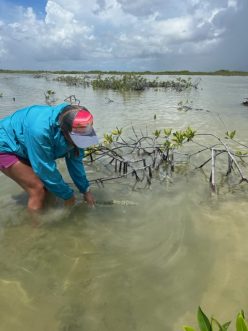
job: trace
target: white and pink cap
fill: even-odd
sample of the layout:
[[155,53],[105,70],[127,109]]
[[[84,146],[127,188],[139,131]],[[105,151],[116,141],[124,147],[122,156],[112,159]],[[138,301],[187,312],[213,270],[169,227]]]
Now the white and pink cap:
[[76,146],[80,148],[86,148],[92,145],[95,145],[99,143],[98,139],[95,132],[93,128],[93,118],[92,114],[88,111],[83,109],[79,109],[72,123],[72,131],[69,133],[70,137]]

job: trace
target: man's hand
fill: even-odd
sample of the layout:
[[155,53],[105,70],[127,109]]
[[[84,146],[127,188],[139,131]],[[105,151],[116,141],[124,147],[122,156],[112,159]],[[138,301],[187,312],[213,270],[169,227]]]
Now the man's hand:
[[94,207],[95,203],[95,199],[91,191],[87,191],[89,192],[85,192],[84,195],[84,199],[88,205],[88,206],[93,207]]
[[64,201],[64,206],[66,207],[73,206],[75,204],[76,200],[75,196],[73,196],[69,199]]

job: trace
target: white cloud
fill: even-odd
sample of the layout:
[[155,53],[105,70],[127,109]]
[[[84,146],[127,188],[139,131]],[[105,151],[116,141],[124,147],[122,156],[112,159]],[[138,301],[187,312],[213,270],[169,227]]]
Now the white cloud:
[[75,20],[73,12],[70,11],[65,9],[59,4],[56,2],[52,1],[48,1],[46,7],[46,12],[47,14],[45,18],[45,23],[49,25],[49,24],[59,26],[57,27],[62,26],[65,24],[74,24],[75,22]]
[[[23,67],[51,69],[89,69],[97,67],[103,69],[127,69],[127,67],[121,67],[120,59],[124,59],[132,66],[135,62],[135,69],[140,62],[140,68],[144,66],[144,61],[151,67],[147,68],[157,70],[163,56],[167,59],[176,55],[183,58],[184,54],[191,55],[192,60],[191,69],[202,70],[196,66],[201,65],[201,55],[206,61],[206,55],[212,52],[222,52],[221,45],[230,37],[228,33],[232,29],[232,39],[236,29],[232,22],[245,20],[245,10],[247,12],[246,0],[182,0],[172,1],[156,0],[152,1],[148,0],[69,0],[48,0],[43,18],[37,17],[34,8],[10,7],[6,18],[1,10],[0,17],[0,61],[2,67]],[[230,58],[229,63],[235,67],[235,59]],[[220,66],[220,63],[216,62],[216,66]]]
[[228,7],[232,7],[236,9],[237,9],[238,5],[238,4],[237,0],[228,0]]

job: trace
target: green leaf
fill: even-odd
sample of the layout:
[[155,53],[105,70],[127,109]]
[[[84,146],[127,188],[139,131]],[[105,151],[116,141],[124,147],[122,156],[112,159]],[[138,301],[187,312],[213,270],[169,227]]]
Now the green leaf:
[[195,331],[195,329],[189,326],[183,326],[184,330],[187,331]]
[[163,144],[166,149],[170,149],[171,147],[171,142],[168,140],[166,140]]
[[[213,321],[218,327],[219,329],[219,331],[227,331],[228,328],[231,323],[231,321],[227,322],[222,325],[217,321],[219,320],[216,320],[216,319],[212,317],[211,320],[211,325]],[[213,327],[212,328],[213,330]]]
[[104,133],[104,143],[110,144],[113,143],[113,138],[112,134],[110,134]]
[[112,132],[112,135],[118,135],[118,136],[122,134],[122,129],[120,129],[117,127],[116,126],[116,130],[112,130],[111,134]]
[[237,150],[235,154],[238,156],[243,156],[248,154],[248,152],[245,151]]
[[212,321],[213,322],[219,327],[219,331],[224,331],[221,325],[218,321],[217,319],[216,321],[216,319],[212,317],[211,319],[211,325],[213,325]]
[[185,137],[184,132],[180,131],[177,131],[173,133],[173,135],[172,142],[173,140],[176,144],[181,145],[182,145],[182,144],[184,141]]
[[239,331],[248,331],[247,323],[246,322],[242,313],[243,312],[240,312],[237,317],[236,322],[236,330]]
[[194,130],[190,127],[188,127],[184,132],[184,134],[188,141],[190,141],[194,138],[196,131],[197,130]]
[[199,306],[197,315],[198,321],[198,323],[201,331],[212,331],[212,328],[208,318],[203,312]]
[[232,139],[233,139],[236,133],[236,130],[232,131],[231,130],[230,137]]
[[231,321],[227,322],[222,325],[222,330],[226,331],[231,323]]
[[229,132],[228,130],[225,134],[227,139],[228,138],[233,139],[236,133],[236,130]]
[[165,137],[169,137],[171,135],[172,129],[170,128],[168,129],[164,129],[164,133]]
[[160,135],[161,133],[161,130],[155,130],[154,135],[157,139]]

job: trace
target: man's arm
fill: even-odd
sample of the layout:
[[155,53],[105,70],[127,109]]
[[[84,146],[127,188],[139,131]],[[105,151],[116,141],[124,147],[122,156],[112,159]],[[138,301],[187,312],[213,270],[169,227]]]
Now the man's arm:
[[94,206],[95,202],[94,196],[93,195],[89,188],[89,182],[86,175],[83,163],[83,159],[84,153],[83,149],[79,149],[79,155],[75,155],[75,151],[73,150],[70,152],[68,156],[66,156],[66,161],[67,167],[71,177],[72,178],[75,185],[76,185],[80,192],[84,194],[84,198],[88,205],[90,206]]

